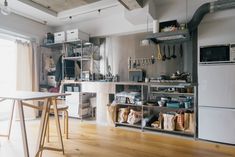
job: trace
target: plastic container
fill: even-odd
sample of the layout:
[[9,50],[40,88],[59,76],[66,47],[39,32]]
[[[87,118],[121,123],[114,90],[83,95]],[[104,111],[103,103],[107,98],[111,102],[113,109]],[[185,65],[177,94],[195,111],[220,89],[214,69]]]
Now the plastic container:
[[178,102],[169,102],[165,104],[167,105],[166,106],[170,108],[181,108],[183,106]]

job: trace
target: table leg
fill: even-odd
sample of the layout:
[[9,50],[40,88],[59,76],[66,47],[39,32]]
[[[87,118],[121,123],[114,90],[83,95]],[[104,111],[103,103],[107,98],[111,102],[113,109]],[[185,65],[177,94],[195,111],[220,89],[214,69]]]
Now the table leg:
[[[62,137],[60,124],[59,119],[58,111],[57,107],[57,103],[56,98],[51,98],[51,104],[53,104],[53,106],[54,112],[56,125],[57,129],[57,133],[60,146],[62,149],[63,154],[64,154],[64,150],[63,141]],[[53,102],[54,99],[54,104]]]
[[43,147],[43,143],[44,141],[43,142],[45,131],[46,131],[47,117],[48,112],[49,100],[47,99],[45,99],[43,105],[43,109],[41,119],[39,131],[39,135],[38,137],[36,150],[37,152],[35,156],[36,156],[36,157],[40,155],[41,149]]
[[11,114],[9,126],[8,133],[8,141],[10,138],[11,130],[13,118],[14,113],[15,101],[16,100],[13,100],[13,104]]
[[[47,131],[49,126],[49,122],[50,110],[50,105],[49,103],[46,113],[45,123],[44,126],[45,126],[42,134],[44,135],[42,135],[41,148],[43,148],[44,147],[46,135],[47,135]],[[43,150],[41,150],[40,154],[39,152],[39,157],[43,156],[42,155]]]
[[21,129],[23,142],[24,148],[24,153],[25,157],[29,157],[29,153],[28,146],[27,137],[25,125],[24,114],[22,101],[18,100],[17,102],[18,106],[19,114]]

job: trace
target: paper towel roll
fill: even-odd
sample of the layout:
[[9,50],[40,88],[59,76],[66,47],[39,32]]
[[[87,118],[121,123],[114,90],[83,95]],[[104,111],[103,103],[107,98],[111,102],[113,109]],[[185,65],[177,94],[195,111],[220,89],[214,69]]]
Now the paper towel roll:
[[153,20],[153,33],[155,33],[159,32],[159,24],[158,20]]

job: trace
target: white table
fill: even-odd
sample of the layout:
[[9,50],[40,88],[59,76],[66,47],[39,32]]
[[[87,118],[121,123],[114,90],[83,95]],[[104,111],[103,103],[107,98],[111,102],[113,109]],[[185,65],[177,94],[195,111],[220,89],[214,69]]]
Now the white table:
[[[69,95],[70,94],[60,93],[55,93],[35,92],[19,91],[16,91],[12,92],[0,92],[0,99],[7,100],[13,100],[13,103],[18,105],[20,123],[21,127],[22,136],[24,149],[24,153],[25,157],[29,157],[29,151],[28,146],[27,135],[25,125],[24,115],[23,108],[24,102],[22,101],[35,100],[39,100],[44,99],[44,102],[42,114],[40,125],[39,134],[38,138],[36,151],[37,151],[35,156],[40,156],[40,152],[41,154],[44,149],[52,150],[61,151],[64,153],[64,150],[62,138],[61,131],[58,114],[57,105],[56,100],[54,104],[53,102],[57,97]],[[45,147],[44,146],[45,137],[49,114],[50,112],[50,105],[54,105],[54,113],[56,121],[57,130],[59,143],[61,148],[62,149],[60,149]],[[12,120],[12,115],[11,118]],[[9,139],[9,134],[8,137]]]

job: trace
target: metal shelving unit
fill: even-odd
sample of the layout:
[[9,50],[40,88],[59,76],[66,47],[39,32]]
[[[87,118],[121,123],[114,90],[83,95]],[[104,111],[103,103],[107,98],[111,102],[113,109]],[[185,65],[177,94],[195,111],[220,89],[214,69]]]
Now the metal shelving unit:
[[[82,92],[81,91],[81,84],[78,82],[73,82],[76,81],[90,81],[88,80],[83,79],[83,71],[85,70],[89,71],[89,76],[91,72],[92,74],[93,64],[92,54],[93,52],[93,44],[80,40],[79,41],[75,41],[59,43],[50,43],[42,45],[40,46],[47,48],[58,51],[58,50],[61,51],[62,59],[61,58],[62,63],[62,67],[61,72],[62,73],[61,80],[62,80],[61,85],[60,92],[65,92],[64,86],[72,85],[71,86],[71,87],[79,85],[79,90],[77,91],[70,91],[75,94],[73,95],[79,94],[79,100],[74,101],[67,104],[73,105],[72,107],[71,105],[71,109],[74,109],[73,113],[74,113],[72,117],[80,118],[81,120],[86,117],[89,115],[87,115],[83,116],[83,102],[84,98],[83,94],[87,94]],[[69,61],[80,62],[80,73],[78,77],[80,77],[79,79],[75,78],[77,76],[74,76],[74,79],[65,80],[65,61]],[[83,65],[88,64],[87,68],[89,68],[89,70],[85,69],[86,67]],[[74,105],[79,105],[76,109],[74,107]],[[73,66],[74,70],[74,74],[76,74],[75,69]]]
[[[192,137],[196,138],[197,132],[197,87],[195,84],[183,83],[185,84],[179,83],[171,83],[173,84],[167,83],[135,83],[137,84],[129,83],[123,83],[125,84],[117,83],[116,88],[116,92],[120,92],[122,90],[117,90],[118,88],[117,86],[123,86],[121,87],[130,86],[139,86],[141,90],[141,97],[143,101],[145,99],[143,98],[149,99],[149,96],[152,94],[158,95],[162,96],[162,95],[166,96],[166,95],[175,97],[182,96],[192,97],[193,99],[193,107],[187,108],[177,108],[165,107],[167,106],[161,107],[156,105],[146,105],[148,104],[141,105],[125,103],[118,103],[118,108],[120,107],[124,107],[137,108],[141,109],[142,115],[141,123],[135,124],[122,123],[116,122],[115,125],[116,126],[131,127],[135,128],[140,129],[143,131],[151,131],[164,133],[180,135],[185,136]],[[187,110],[193,111],[195,116],[194,129],[194,133],[189,132],[185,131],[179,131],[173,130],[175,131],[170,131],[158,128],[143,126],[141,124],[146,116],[146,111],[150,111],[153,110],[168,112],[187,111],[189,111]],[[193,93],[187,93],[183,92],[183,93],[162,92],[155,91],[151,92],[151,88],[186,88],[189,87],[193,88]],[[144,88],[147,87],[147,96],[144,89]],[[123,91],[126,88],[122,88]]]
[[[150,99],[151,95],[156,95],[154,96],[160,97],[164,96],[165,97],[169,97],[176,98],[181,96],[190,97],[194,100],[193,101],[192,107],[188,108],[184,108],[180,107],[181,108],[175,108],[164,106],[163,107],[151,105],[144,105],[145,110],[151,111],[152,110],[165,113],[168,112],[187,111],[189,110],[194,112],[193,113],[195,118],[194,121],[194,133],[192,133],[185,131],[175,131],[177,130],[171,131],[166,130],[159,128],[149,127],[145,127],[143,128],[148,130],[155,131],[159,131],[159,132],[175,134],[193,137],[196,138],[197,132],[197,87],[195,84],[191,84],[185,83],[186,84],[179,83],[178,85],[176,84],[172,84],[172,86],[168,84],[163,85],[159,84],[149,85],[148,93],[148,99]],[[183,92],[182,93],[178,92],[160,91],[165,88],[176,88],[174,89],[182,88],[180,89],[187,88],[191,88],[193,89],[193,93],[189,93]],[[160,89],[159,91],[157,90]]]
[[[93,45],[92,43],[86,44],[84,41],[80,40],[81,41],[69,42],[65,42],[64,45],[64,55],[62,59],[62,79],[66,78],[65,77],[64,64],[65,60],[75,61],[73,62],[79,61],[80,63],[80,70],[81,68],[80,74],[80,78],[78,78],[82,81],[90,81],[90,76],[93,72],[93,61],[92,57],[93,49]],[[72,48],[73,53],[78,55],[72,56],[71,56],[68,54],[69,50],[69,48]],[[89,76],[88,78],[84,78],[84,72],[87,72]],[[89,68],[89,70],[85,70],[84,68]],[[90,64],[88,67],[84,65]]]

